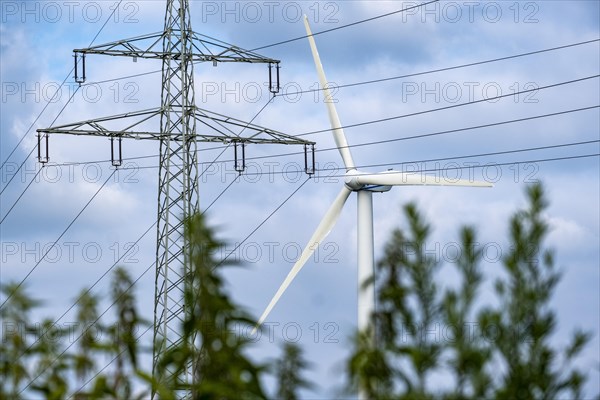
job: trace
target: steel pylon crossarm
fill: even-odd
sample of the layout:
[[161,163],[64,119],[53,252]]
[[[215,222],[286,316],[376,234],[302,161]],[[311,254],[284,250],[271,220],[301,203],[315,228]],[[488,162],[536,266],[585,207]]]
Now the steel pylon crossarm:
[[162,48],[163,42],[168,35],[181,37],[185,35],[191,50],[188,55],[192,62],[232,62],[255,63],[265,63],[278,64],[279,60],[266,57],[259,54],[195,32],[185,32],[175,27],[168,31],[153,33],[107,43],[86,48],[74,49],[75,54],[96,54],[127,57],[153,59],[163,59],[170,56],[177,60],[182,54],[176,50],[169,51]]
[[[141,140],[166,140],[168,135],[169,140],[178,141],[183,140],[183,134],[179,132],[160,132],[160,119],[163,112],[162,108],[149,109],[80,121],[36,130],[42,134],[62,134],[86,136],[114,137]],[[197,123],[196,131],[193,136],[188,133],[189,139],[197,142],[210,142],[227,144],[231,143],[264,144],[314,145],[315,142],[310,141],[218,113],[195,107],[188,113]],[[243,130],[242,134],[235,132]]]

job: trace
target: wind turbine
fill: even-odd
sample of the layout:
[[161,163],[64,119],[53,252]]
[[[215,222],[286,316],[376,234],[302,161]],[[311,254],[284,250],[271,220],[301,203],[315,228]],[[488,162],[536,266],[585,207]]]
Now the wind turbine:
[[356,167],[333,101],[326,101],[332,99],[316,45],[306,15],[304,21],[314,61],[327,107],[335,143],[339,151],[346,170],[344,184],[340,192],[326,213],[295,264],[279,288],[269,304],[257,322],[257,327],[253,332],[263,323],[283,294],[318,246],[326,237],[332,229],[337,221],[344,205],[351,193],[355,192],[358,197],[357,201],[358,261],[358,328],[361,332],[368,326],[370,315],[374,309],[375,297],[373,285],[361,291],[360,285],[374,273],[374,249],[372,192],[387,192],[394,186],[414,186],[418,185],[445,186],[490,187],[493,186],[486,182],[463,180],[444,181],[437,177],[415,173],[408,173],[389,171],[370,173],[359,171]]

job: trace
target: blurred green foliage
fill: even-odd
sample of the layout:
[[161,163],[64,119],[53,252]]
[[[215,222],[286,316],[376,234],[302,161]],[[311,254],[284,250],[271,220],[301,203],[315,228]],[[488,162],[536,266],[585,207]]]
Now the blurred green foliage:
[[[508,241],[511,245],[499,264],[501,271],[492,283],[493,292],[484,294],[483,254],[473,227],[459,229],[461,253],[454,261],[444,263],[426,250],[432,229],[413,203],[403,207],[408,229],[394,231],[377,266],[376,275],[362,285],[375,285],[377,306],[368,329],[355,335],[346,365],[347,389],[352,395],[358,389],[371,399],[580,399],[587,375],[573,365],[592,337],[589,332],[575,331],[569,343],[559,350],[551,341],[557,322],[550,300],[560,279],[552,251],[543,246],[548,230],[544,215],[547,206],[541,184],[527,188],[528,207],[513,214],[509,222]],[[316,387],[303,376],[311,366],[295,343],[284,343],[281,358],[261,365],[247,356],[252,340],[236,333],[252,330],[256,320],[229,297],[221,271],[230,264],[212,257],[224,246],[201,214],[185,222],[185,233],[190,244],[187,256],[189,266],[184,287],[184,312],[181,330],[184,340],[168,348],[151,372],[141,361],[151,359],[153,346],[141,346],[139,338],[153,327],[138,314],[134,280],[124,268],[114,269],[107,299],[111,303],[112,319],[99,311],[102,298],[83,289],[75,300],[75,325],[57,325],[51,317],[34,324],[32,315],[43,303],[29,295],[24,286],[11,283],[2,284],[1,291],[7,300],[0,310],[2,345],[0,349],[0,399],[44,398],[49,399],[124,399],[149,398],[153,392],[161,399],[177,399],[187,392],[195,399],[269,399],[263,385],[267,374],[273,374],[276,384],[273,398],[291,400]],[[458,279],[458,285],[450,285],[442,279],[450,274]]]

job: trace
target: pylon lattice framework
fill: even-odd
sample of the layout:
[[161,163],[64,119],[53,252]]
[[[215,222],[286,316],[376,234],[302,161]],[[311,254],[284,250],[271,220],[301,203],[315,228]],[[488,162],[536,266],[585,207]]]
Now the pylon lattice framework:
[[[160,141],[158,197],[156,272],[154,315],[154,337],[153,372],[156,376],[156,364],[168,348],[180,344],[183,339],[180,328],[184,313],[183,292],[189,266],[186,258],[189,245],[184,237],[183,220],[199,210],[199,196],[197,142],[218,142],[235,145],[270,143],[294,145],[303,145],[306,153],[311,147],[313,154],[313,167],[307,165],[305,156],[306,173],[314,172],[314,143],[226,116],[198,108],[195,103],[194,86],[194,62],[208,62],[215,64],[222,62],[269,63],[269,78],[272,83],[271,67],[275,66],[277,71],[281,62],[193,32],[188,0],[167,0],[164,28],[163,32],[140,36],[82,49],[74,49],[75,69],[75,80],[81,84],[85,81],[85,54],[97,54],[162,60],[162,88],[160,108],[132,112],[46,128],[38,130],[38,160],[43,163],[49,162],[48,139],[50,134],[63,134],[106,137],[110,139],[113,166],[118,167],[122,162],[121,142],[123,138]],[[191,364],[182,383],[182,388],[188,388],[195,375]],[[165,383],[171,381],[174,371],[167,371],[167,376],[156,377]],[[270,89],[275,93],[279,88],[279,74]],[[190,398],[191,392],[187,389],[182,389],[180,398]],[[233,131],[239,128],[248,133],[244,136]],[[126,126],[115,128],[114,120]],[[158,125],[161,129],[157,131],[150,128]],[[197,345],[192,337],[192,346]]]

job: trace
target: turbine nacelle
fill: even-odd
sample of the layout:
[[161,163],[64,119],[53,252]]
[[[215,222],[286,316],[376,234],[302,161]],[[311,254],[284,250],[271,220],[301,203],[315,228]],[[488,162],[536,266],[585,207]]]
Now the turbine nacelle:
[[364,190],[374,192],[387,192],[391,190],[392,186],[390,185],[364,184],[366,183],[361,182],[361,177],[365,177],[382,174],[393,172],[394,171],[387,171],[376,173],[370,173],[352,169],[345,174],[345,184],[347,188],[353,191],[359,191]]

